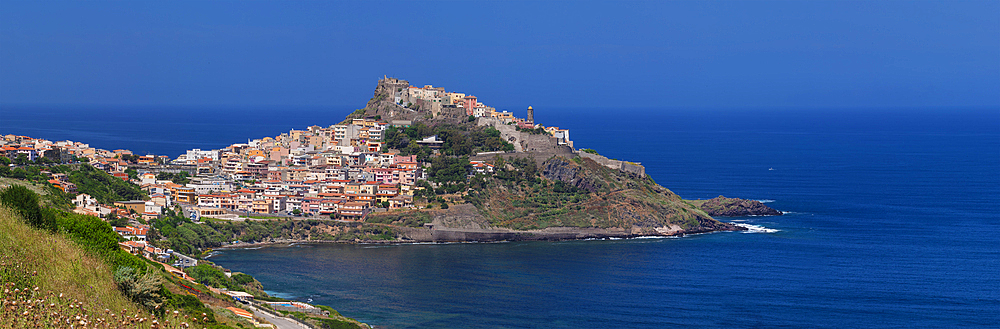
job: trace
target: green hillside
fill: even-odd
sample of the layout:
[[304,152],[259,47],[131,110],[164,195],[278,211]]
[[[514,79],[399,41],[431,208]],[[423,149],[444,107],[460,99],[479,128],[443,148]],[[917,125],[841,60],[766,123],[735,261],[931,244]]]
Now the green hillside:
[[0,191],[0,296],[4,304],[0,311],[0,328],[24,328],[28,327],[57,328],[85,327],[92,328],[126,328],[149,327],[156,323],[155,328],[187,328],[192,325],[203,328],[224,328],[253,327],[249,322],[227,317],[217,317],[212,307],[207,306],[198,299],[183,292],[160,266],[120,250],[117,245],[117,236],[108,224],[95,217],[72,214],[37,206],[37,195],[23,187],[15,185]]

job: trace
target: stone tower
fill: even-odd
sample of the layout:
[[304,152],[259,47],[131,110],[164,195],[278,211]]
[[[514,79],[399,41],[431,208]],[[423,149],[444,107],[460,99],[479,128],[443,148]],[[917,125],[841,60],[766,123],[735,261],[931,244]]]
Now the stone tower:
[[532,106],[528,106],[527,111],[527,121],[533,123],[534,123],[533,116],[533,111],[534,113]]

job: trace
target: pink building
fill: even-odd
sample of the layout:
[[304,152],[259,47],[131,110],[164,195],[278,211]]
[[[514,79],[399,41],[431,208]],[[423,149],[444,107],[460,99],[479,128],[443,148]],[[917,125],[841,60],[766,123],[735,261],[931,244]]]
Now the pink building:
[[393,164],[399,163],[402,162],[411,162],[416,163],[417,160],[415,155],[404,156],[396,155],[393,159]]
[[477,101],[477,97],[471,95],[467,95],[469,96],[464,97],[464,103],[463,105],[466,110],[468,116],[469,115],[473,115],[473,111],[475,108],[478,102]]

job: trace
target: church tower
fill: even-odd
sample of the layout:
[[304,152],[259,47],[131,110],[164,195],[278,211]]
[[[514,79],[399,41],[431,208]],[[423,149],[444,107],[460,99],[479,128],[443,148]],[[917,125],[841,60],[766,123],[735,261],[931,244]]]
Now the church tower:
[[533,116],[533,110],[532,106],[528,106],[527,111],[527,121],[533,123],[534,123]]

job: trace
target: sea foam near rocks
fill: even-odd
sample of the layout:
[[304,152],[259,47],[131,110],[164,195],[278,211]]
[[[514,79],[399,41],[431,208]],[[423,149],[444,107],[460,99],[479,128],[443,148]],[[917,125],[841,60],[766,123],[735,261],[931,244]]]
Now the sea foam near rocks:
[[743,233],[775,233],[781,231],[777,229],[767,228],[763,226],[744,223],[733,223],[733,225],[749,229],[747,231],[743,231]]

